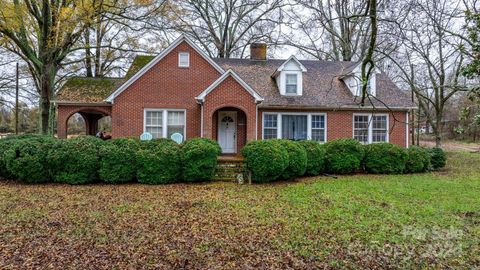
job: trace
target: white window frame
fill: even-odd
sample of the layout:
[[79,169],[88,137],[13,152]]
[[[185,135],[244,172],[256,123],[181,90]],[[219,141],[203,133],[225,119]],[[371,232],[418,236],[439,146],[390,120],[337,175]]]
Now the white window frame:
[[[297,73],[287,72],[285,74],[285,95],[298,95],[299,89],[299,75]],[[288,76],[295,76],[296,80],[295,87],[295,92],[293,93],[288,93],[287,90],[287,86],[290,85],[294,85],[292,84],[288,84]]]
[[162,138],[167,138],[168,130],[168,112],[183,112],[184,114],[184,120],[183,139],[185,142],[186,138],[186,128],[187,124],[186,119],[186,109],[180,109],[160,108],[145,108],[144,110],[143,131],[143,132],[147,132],[147,124],[146,126],[147,118],[147,112],[162,112]]
[[303,115],[307,116],[307,140],[312,140],[312,115],[315,115],[324,116],[324,122],[325,120],[324,127],[324,141],[319,141],[317,142],[322,144],[327,142],[328,138],[327,125],[328,122],[327,117],[327,113],[308,112],[304,113],[294,112],[263,112],[262,115],[262,139],[266,139],[264,137],[265,131],[264,133],[265,127],[265,115],[277,115],[277,139],[281,139],[282,137],[282,116],[285,115]]
[[[366,144],[379,143],[384,143],[382,142],[373,142],[373,116],[385,116],[386,118],[386,143],[389,143],[389,135],[390,131],[389,118],[389,114],[381,113],[354,113],[352,117],[352,138],[355,139],[355,116],[368,116],[368,140]],[[359,142],[362,143],[364,142]]]
[[[178,55],[178,67],[184,68],[188,68],[190,65],[190,56],[189,52],[179,52]],[[186,64],[183,64],[181,60],[182,58],[182,56],[187,58],[185,59],[187,59]]]

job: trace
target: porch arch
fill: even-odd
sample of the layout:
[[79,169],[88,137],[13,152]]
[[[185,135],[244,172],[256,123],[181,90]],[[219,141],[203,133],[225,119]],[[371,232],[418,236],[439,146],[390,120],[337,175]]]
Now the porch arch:
[[57,136],[60,138],[67,138],[68,121],[70,117],[77,113],[81,115],[84,120],[85,124],[85,134],[94,136],[98,131],[98,121],[106,116],[111,116],[111,106],[88,106],[62,105],[58,105],[57,108],[58,112],[57,119]]

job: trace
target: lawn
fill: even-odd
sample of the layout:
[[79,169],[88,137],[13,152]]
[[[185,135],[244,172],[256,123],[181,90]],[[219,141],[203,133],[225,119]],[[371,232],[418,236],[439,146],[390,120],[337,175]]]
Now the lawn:
[[429,174],[386,176],[360,175],[342,176],[337,179],[326,177],[303,179],[297,181],[258,185],[237,185],[232,183],[184,184],[152,186],[136,184],[71,186],[55,184],[25,185],[9,181],[0,181],[0,269],[48,268],[53,269],[248,269],[383,268],[456,268],[471,269],[480,267],[480,153],[450,152],[447,166],[444,170]]

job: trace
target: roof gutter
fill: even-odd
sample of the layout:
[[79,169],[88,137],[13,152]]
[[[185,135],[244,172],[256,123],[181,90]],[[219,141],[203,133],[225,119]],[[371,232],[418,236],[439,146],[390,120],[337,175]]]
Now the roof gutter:
[[295,109],[326,110],[336,111],[353,110],[367,111],[376,110],[380,110],[385,111],[383,110],[400,111],[406,111],[414,109],[418,109],[418,107],[385,107],[375,106],[377,107],[369,106],[360,107],[358,106],[342,106],[334,107],[322,106],[300,105],[291,106],[277,105],[264,105],[258,107],[261,109],[283,109],[288,110]]

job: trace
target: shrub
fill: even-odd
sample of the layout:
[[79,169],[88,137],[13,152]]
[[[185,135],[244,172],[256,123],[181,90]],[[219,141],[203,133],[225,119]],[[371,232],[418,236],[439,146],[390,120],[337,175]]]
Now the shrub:
[[284,179],[290,179],[295,177],[304,175],[306,170],[307,162],[307,154],[305,149],[299,144],[297,142],[285,139],[278,139],[272,141],[280,147],[284,147],[287,152],[288,156],[288,164],[286,168],[285,168],[281,177]]
[[217,159],[221,152],[221,148],[217,142],[206,138],[195,138],[186,141],[183,145],[181,151],[181,160],[183,176],[184,180],[189,182],[202,181],[208,181],[212,179],[214,175],[217,163]]
[[11,147],[4,153],[8,172],[19,180],[29,183],[39,183],[48,182],[50,179],[47,163],[47,158],[48,150],[53,146],[56,141],[53,137],[36,136],[13,141],[11,139]]
[[289,162],[289,156],[286,149],[283,147],[278,147],[274,140],[259,140],[257,141],[250,141],[242,150],[242,155],[244,156],[247,167],[252,172],[252,180],[256,182],[268,182],[273,181],[279,178],[287,167]]
[[407,158],[407,154],[405,149],[399,146],[389,143],[380,143],[376,144],[370,144],[365,147],[365,170],[370,173],[383,174],[399,174],[404,172],[405,170]]
[[137,179],[140,183],[151,184],[163,184],[172,183],[178,181],[180,174],[180,146],[172,140],[166,139],[159,139],[146,142],[142,142],[140,149],[136,154],[137,162]]
[[87,136],[70,139],[60,140],[54,148],[50,150],[48,155],[50,172],[55,182],[71,184],[83,184],[92,182],[98,179],[99,159],[99,147],[106,143],[102,140],[92,136]]
[[0,140],[0,177],[5,178],[14,178],[15,176],[11,173],[8,171],[7,167],[6,158],[6,154],[10,148],[14,146],[14,143],[23,140],[35,138],[45,138],[46,136],[37,135],[31,134],[25,134],[23,135],[10,135],[5,138],[1,139]]
[[306,150],[307,158],[306,175],[318,175],[324,171],[325,162],[324,157],[325,159],[325,146],[317,142],[308,140],[307,140],[297,142]]
[[427,149],[421,147],[415,146],[411,146],[407,149],[408,159],[407,157],[406,168],[406,172],[410,173],[414,173],[425,172],[429,170],[430,166],[430,157]]
[[338,139],[325,144],[325,151],[326,149],[325,157],[326,171],[333,173],[341,174],[352,173],[360,169],[361,163],[363,159],[364,155],[364,149],[361,144],[357,141],[353,139]]
[[106,183],[125,183],[134,180],[136,175],[136,153],[139,147],[139,140],[128,138],[117,138],[119,139],[114,139],[100,146],[99,151],[100,163],[99,174],[99,178]]
[[429,149],[430,158],[430,162],[432,167],[434,170],[439,169],[445,167],[447,158],[445,152],[440,148],[437,147]]

